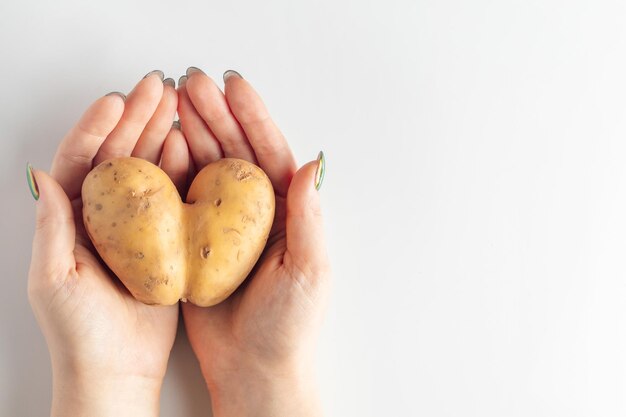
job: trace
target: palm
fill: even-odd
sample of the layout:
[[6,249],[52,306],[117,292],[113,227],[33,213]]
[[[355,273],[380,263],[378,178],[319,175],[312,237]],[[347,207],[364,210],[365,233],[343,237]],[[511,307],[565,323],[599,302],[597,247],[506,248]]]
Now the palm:
[[264,169],[274,186],[276,201],[276,213],[266,248],[247,279],[232,295],[220,304],[205,309],[186,303],[181,306],[189,339],[208,381],[230,372],[238,366],[237,362],[242,358],[271,360],[275,358],[287,359],[297,356],[301,347],[308,343],[308,335],[317,327],[313,324],[321,318],[318,299],[323,293],[318,286],[312,285],[294,260],[300,253],[294,256],[288,244],[287,192],[296,170],[295,160],[284,139],[269,117],[260,99],[245,80],[234,78],[226,83],[225,96],[206,75],[194,73],[179,90],[179,115],[191,154],[198,169],[222,157],[235,157],[254,162]]
[[53,360],[65,361],[69,359],[103,375],[110,373],[121,375],[132,375],[160,380],[165,372],[169,354],[175,338],[178,314],[177,306],[147,306],[135,300],[117,278],[100,260],[84,229],[82,218],[81,186],[86,174],[96,165],[108,158],[133,155],[161,165],[176,184],[180,183],[180,172],[187,169],[188,158],[177,153],[184,141],[181,133],[171,128],[176,109],[177,95],[173,86],[163,84],[162,77],[152,74],[140,81],[125,101],[116,96],[105,96],[96,101],[85,113],[75,128],[70,131],[60,145],[52,165],[50,180],[42,174],[41,179],[46,182],[47,216],[39,220],[46,225],[36,232],[29,284],[29,293],[37,318],[41,322],[52,352]]
[[[299,303],[307,300],[295,298],[302,295],[297,290],[297,280],[292,279],[291,273],[283,262],[286,247],[285,234],[285,198],[276,197],[276,216],[267,246],[250,275],[234,294],[218,305],[207,308],[200,308],[190,304],[183,304],[183,313],[191,344],[200,347],[196,352],[203,357],[215,357],[229,351],[238,354],[244,353],[250,356],[285,354],[293,347],[284,345],[297,327]],[[214,365],[219,365],[220,361],[214,361]]]
[[[174,341],[178,315],[178,306],[168,306],[164,307],[148,306],[134,299],[115,276],[102,264],[84,231],[80,209],[75,213],[77,236],[74,253],[76,268],[74,277],[69,277],[68,285],[71,290],[67,297],[71,304],[71,310],[65,303],[57,303],[62,300],[55,299],[59,308],[69,312],[68,322],[74,323],[74,332],[78,332],[83,336],[80,340],[90,345],[84,351],[81,347],[76,351],[99,352],[93,356],[101,361],[103,366],[110,370],[113,364],[119,373],[125,373],[154,377],[162,377],[165,371],[169,351]],[[81,208],[80,200],[74,206]]]

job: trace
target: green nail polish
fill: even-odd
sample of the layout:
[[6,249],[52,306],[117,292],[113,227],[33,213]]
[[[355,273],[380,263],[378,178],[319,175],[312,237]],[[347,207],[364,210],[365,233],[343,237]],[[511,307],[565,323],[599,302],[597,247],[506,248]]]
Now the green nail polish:
[[223,79],[224,83],[226,83],[228,79],[233,78],[231,77],[243,78],[241,75],[241,74],[234,70],[226,70],[223,75]]
[[314,182],[316,190],[320,190],[322,183],[324,179],[325,169],[325,157],[323,151],[320,151],[317,158],[318,164],[317,169],[315,175],[315,182]]
[[157,74],[161,80],[162,81],[163,81],[165,77],[163,71],[159,70],[154,70],[150,72],[143,77],[144,79],[147,78],[152,75]]
[[39,196],[40,196],[36,180],[34,176],[32,167],[30,163],[27,163],[27,180],[31,193],[33,197],[36,201],[39,200]]

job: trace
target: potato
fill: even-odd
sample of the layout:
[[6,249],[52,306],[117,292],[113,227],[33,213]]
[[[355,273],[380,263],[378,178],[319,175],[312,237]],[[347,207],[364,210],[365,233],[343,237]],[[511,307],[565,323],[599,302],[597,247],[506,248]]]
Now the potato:
[[192,184],[187,197],[188,204],[183,203],[173,183],[160,168],[142,159],[127,157],[104,161],[89,173],[82,186],[83,218],[87,233],[101,257],[135,298],[147,304],[169,305],[188,300],[199,306],[215,305],[228,297],[248,275],[264,249],[274,217],[275,204],[273,188],[265,173],[259,167],[244,160],[225,158],[207,166],[199,172]]

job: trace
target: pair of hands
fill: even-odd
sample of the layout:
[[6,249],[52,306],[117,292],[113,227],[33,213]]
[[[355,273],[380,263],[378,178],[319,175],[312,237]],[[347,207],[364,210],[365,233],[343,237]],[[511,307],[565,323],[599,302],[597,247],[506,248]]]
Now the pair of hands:
[[[83,228],[80,190],[86,174],[104,159],[132,155],[160,165],[184,197],[191,180],[202,167],[224,156],[245,159],[261,166],[272,182],[276,196],[276,214],[267,246],[252,273],[237,291],[225,301],[208,309],[181,302],[185,328],[211,395],[214,415],[318,415],[319,406],[312,375],[313,352],[328,293],[329,269],[324,240],[318,188],[324,160],[311,161],[298,170],[290,148],[252,86],[234,71],[224,73],[225,93],[201,70],[191,67],[179,81],[178,88],[158,70],[147,74],[126,97],[118,93],[108,94],[93,103],[59,145],[49,175],[40,170],[31,170],[37,206],[36,226],[28,286],[29,299],[49,347],[53,373],[52,415],[145,416],[158,414],[159,394],[176,333],[179,306],[148,306],[136,301],[100,260]],[[173,123],[177,110],[181,124]]]

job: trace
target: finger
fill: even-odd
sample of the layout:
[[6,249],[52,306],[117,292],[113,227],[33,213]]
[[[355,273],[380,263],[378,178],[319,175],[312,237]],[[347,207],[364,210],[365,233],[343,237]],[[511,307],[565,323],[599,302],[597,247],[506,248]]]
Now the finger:
[[172,127],[164,143],[161,163],[161,167],[176,186],[183,200],[186,193],[187,178],[190,164],[190,155],[186,140],[179,128]]
[[120,93],[112,93],[97,100],[90,106],[77,123],[68,133],[60,144],[52,163],[51,175],[59,184],[71,201],[79,195],[83,180],[87,174],[93,167],[93,160],[105,139],[119,122],[124,110],[124,96]]
[[130,155],[146,125],[153,115],[161,99],[163,92],[163,73],[159,71],[153,71],[145,76],[135,87],[132,92],[128,95],[124,112],[119,123],[103,143],[94,161],[96,165],[105,160],[110,158],[126,156]]
[[158,164],[165,139],[169,132],[176,114],[178,98],[175,88],[174,81],[171,77],[163,81],[163,94],[160,102],[152,117],[141,134],[131,155],[140,158],[150,161],[154,164]]
[[57,280],[65,278],[70,270],[76,266],[73,253],[76,233],[73,213],[71,204],[61,185],[43,171],[33,170],[29,167],[29,184],[31,188],[37,191],[38,197],[36,212],[36,225],[33,243],[31,267],[30,274],[31,285],[37,282],[43,283],[47,280]]
[[247,81],[234,71],[227,71],[224,75],[226,99],[232,112],[242,127],[254,151],[260,167],[266,172],[279,196],[285,197],[292,177],[296,170],[296,162],[286,140],[271,118],[262,100]]
[[287,248],[284,260],[285,265],[315,276],[327,268],[327,257],[325,249],[323,228],[319,193],[317,189],[321,183],[325,168],[325,161],[321,151],[319,159],[308,163],[296,172],[290,185],[287,196],[286,235],[286,242]]
[[218,140],[224,153],[224,157],[229,157],[243,159],[256,164],[256,159],[253,151],[241,127],[231,112],[225,97],[214,81],[200,70],[191,66],[187,71],[188,79],[186,85],[187,92],[191,102],[198,113]]
[[202,118],[197,112],[189,98],[186,88],[187,77],[183,76],[179,81],[178,96],[178,113],[183,133],[188,143],[191,156],[198,170],[209,164],[221,158],[223,154],[219,143]]

